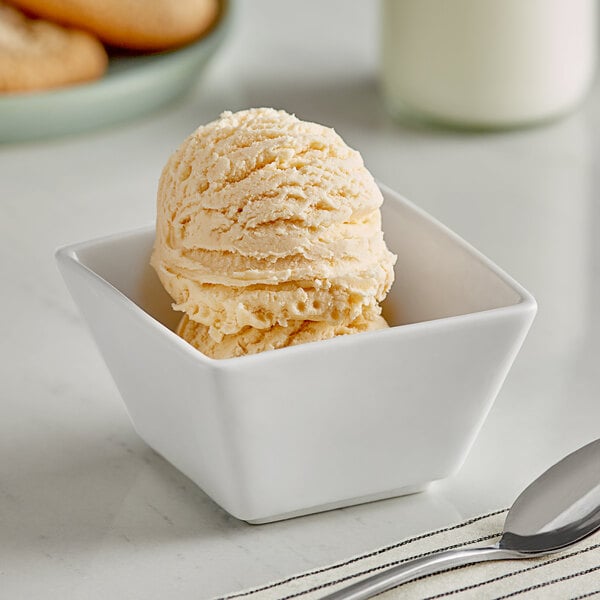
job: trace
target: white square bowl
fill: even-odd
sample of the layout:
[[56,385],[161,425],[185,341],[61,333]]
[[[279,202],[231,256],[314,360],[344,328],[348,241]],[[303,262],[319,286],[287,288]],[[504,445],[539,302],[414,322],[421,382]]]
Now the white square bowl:
[[537,309],[533,297],[499,268],[434,219],[384,186],[383,227],[388,247],[397,254],[396,281],[383,307],[391,329],[351,335],[233,359],[217,360],[206,357],[172,332],[180,316],[170,309],[171,301],[148,263],[155,233],[152,227],[64,247],[57,252],[57,261],[70,291],[85,318],[126,405],[135,429],[142,438],[234,516],[255,524],[422,490],[430,482],[448,477],[460,468],[526,335]]

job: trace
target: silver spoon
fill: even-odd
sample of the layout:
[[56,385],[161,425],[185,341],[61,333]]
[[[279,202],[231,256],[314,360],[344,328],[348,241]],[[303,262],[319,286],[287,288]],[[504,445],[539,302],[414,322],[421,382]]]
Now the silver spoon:
[[324,597],[320,600],[364,600],[418,577],[461,565],[493,560],[531,558],[561,550],[579,541],[600,529],[600,438],[569,455],[550,468],[526,488],[518,497],[508,513],[501,538],[493,546],[446,551],[400,564]]

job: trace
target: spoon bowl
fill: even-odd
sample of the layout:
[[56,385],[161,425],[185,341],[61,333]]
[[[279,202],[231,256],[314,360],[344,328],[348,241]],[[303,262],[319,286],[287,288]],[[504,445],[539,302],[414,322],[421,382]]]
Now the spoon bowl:
[[549,469],[533,482],[521,493],[512,506],[506,518],[503,534],[498,545],[502,549],[511,550],[526,554],[537,553],[548,553],[563,549],[595,532],[600,526],[600,439],[581,448],[563,459]]

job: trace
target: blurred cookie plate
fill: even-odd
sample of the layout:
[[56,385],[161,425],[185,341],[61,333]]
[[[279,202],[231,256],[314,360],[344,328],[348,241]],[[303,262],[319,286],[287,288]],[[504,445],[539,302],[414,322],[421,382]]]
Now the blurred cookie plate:
[[223,2],[218,20],[211,30],[197,41],[176,50],[152,54],[116,54],[111,56],[107,72],[103,78],[93,82],[44,92],[0,95],[0,142],[27,141],[82,132],[130,120],[165,105],[190,90],[198,80],[198,76],[224,39],[229,27],[231,9],[228,3]]

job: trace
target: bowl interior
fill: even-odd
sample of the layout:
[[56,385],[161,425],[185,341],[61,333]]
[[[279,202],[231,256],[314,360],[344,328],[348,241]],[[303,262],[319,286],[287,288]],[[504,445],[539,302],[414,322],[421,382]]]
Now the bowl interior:
[[[521,293],[493,264],[443,226],[405,200],[393,193],[384,190],[385,201],[382,210],[384,236],[389,247],[398,257],[395,269],[396,280],[383,306],[386,319],[393,326],[429,321],[514,305],[523,300]],[[174,331],[181,315],[171,310],[171,300],[148,263],[154,239],[154,228],[149,228],[79,245],[76,250],[78,260],[112,285],[157,320]]]
[[78,248],[76,252],[77,259],[88,268],[113,286],[155,319],[174,332],[182,314],[172,310],[171,306],[172,300],[163,287],[149,262],[154,240],[154,227],[149,227],[140,230],[106,238],[86,244]]
[[383,305],[384,315],[390,324],[399,325],[415,323],[479,312],[518,304],[524,299],[516,285],[491,262],[451,231],[404,199],[383,189],[385,201],[382,210],[382,225],[387,245],[398,257],[395,267],[395,281],[390,292]]

